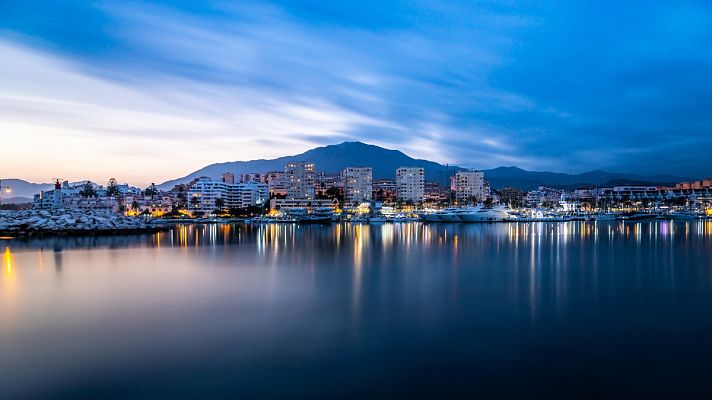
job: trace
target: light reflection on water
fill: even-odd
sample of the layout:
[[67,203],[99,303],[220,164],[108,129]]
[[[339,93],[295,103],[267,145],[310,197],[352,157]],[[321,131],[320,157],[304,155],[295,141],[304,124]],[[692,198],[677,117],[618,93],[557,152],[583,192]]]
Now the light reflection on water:
[[[607,374],[626,373],[639,362],[635,354],[678,367],[684,356],[690,387],[702,380],[707,361],[701,355],[712,352],[712,323],[706,322],[712,310],[712,221],[596,222],[481,224],[409,224],[306,226],[292,225],[182,225],[169,232],[134,236],[2,240],[2,292],[0,296],[0,391],[41,396],[51,393],[70,398],[176,397],[174,389],[191,397],[221,397],[236,393],[249,396],[280,395],[368,394],[368,387],[379,387],[383,393],[401,394],[406,382],[420,394],[440,394],[456,387],[458,393],[525,394],[498,384],[501,375],[526,382],[527,394],[546,393],[560,386],[564,393],[579,393],[575,382],[549,381],[547,377],[573,373],[604,383],[618,394],[640,388],[609,380]],[[632,382],[652,380],[655,390],[654,376],[642,372],[631,377]],[[441,372],[456,370],[482,378],[473,380]],[[355,390],[339,392],[339,386],[323,386],[325,379]],[[207,392],[198,391],[204,378],[212,380]],[[697,338],[694,350],[687,347],[686,336]],[[662,355],[656,350],[661,344],[675,350]],[[430,378],[420,383],[411,382],[426,372]],[[628,347],[610,347],[610,342],[623,343]],[[362,388],[353,389],[354,382],[365,383]]]

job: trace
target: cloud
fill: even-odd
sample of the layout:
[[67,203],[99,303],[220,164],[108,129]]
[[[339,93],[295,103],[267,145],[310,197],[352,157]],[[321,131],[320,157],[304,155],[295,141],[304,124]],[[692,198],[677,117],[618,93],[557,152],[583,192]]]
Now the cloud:
[[[47,9],[22,4],[8,7],[0,25],[0,58],[11,61],[0,64],[0,128],[11,155],[1,161],[4,172],[45,182],[48,175],[64,174],[66,178],[105,180],[110,174],[139,184],[181,176],[208,163],[280,156],[343,140],[359,140],[404,150],[412,156],[480,168],[509,164],[526,168],[576,172],[599,168],[637,172],[712,173],[712,162],[702,154],[712,143],[712,80],[706,72],[712,65],[710,8],[693,2],[652,7],[640,18],[634,5],[617,5],[609,9],[574,2],[554,7],[550,4],[511,2],[460,3],[418,2],[417,6],[389,3],[376,7],[345,2],[318,4],[285,1],[279,5],[246,1],[227,4],[107,2],[66,6],[50,2]],[[67,23],[47,25],[47,17],[62,11]],[[97,166],[87,172],[83,159]]]

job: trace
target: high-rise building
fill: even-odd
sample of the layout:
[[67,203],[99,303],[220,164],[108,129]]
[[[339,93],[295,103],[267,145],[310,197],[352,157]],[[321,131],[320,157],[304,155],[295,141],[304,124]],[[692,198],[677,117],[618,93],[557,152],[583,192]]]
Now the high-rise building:
[[398,200],[417,202],[421,202],[423,200],[424,192],[424,168],[416,167],[401,167],[396,170],[396,189]]
[[248,173],[244,174],[240,174],[240,183],[266,183],[266,178],[265,174],[257,173]]
[[230,172],[226,172],[221,175],[221,181],[228,184],[234,184],[235,182],[235,174]]
[[344,197],[346,204],[352,205],[358,203],[367,202],[372,199],[372,168],[368,167],[346,167],[341,173],[341,177],[344,187]]
[[306,162],[293,162],[285,165],[285,178],[287,193],[287,199],[293,200],[314,199],[315,191],[315,164]]
[[285,178],[285,173],[281,171],[272,171],[265,174],[265,181],[268,185],[270,194],[273,195],[285,195],[287,194]]
[[455,174],[454,183],[455,195],[456,199],[460,204],[475,203],[483,202],[489,195],[489,186],[485,180],[483,171],[460,171]]

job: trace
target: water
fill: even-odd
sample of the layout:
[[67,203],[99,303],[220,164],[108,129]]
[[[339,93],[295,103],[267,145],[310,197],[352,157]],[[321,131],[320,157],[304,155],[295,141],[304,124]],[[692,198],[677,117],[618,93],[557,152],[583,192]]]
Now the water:
[[0,398],[72,399],[239,398],[545,397],[550,398],[596,397],[708,397],[712,394],[710,357],[712,353],[712,222],[654,222],[636,223],[420,224],[367,226],[225,225],[184,226],[171,232],[145,236],[0,241]]

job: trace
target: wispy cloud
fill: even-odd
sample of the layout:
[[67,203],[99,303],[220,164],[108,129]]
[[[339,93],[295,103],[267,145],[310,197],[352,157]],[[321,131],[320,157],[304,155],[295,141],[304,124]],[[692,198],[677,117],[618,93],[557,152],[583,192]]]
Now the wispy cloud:
[[[482,168],[511,163],[525,168],[576,171],[595,168],[663,171],[658,162],[641,165],[636,161],[661,157],[680,166],[679,170],[712,168],[712,161],[685,162],[684,158],[710,143],[711,78],[701,72],[712,59],[700,51],[709,46],[708,9],[688,6],[654,14],[655,21],[636,22],[649,37],[615,37],[616,23],[600,18],[602,10],[586,9],[591,20],[580,21],[588,30],[575,31],[569,23],[586,6],[574,5],[552,9],[545,5],[497,2],[475,5],[433,2],[420,3],[418,8],[387,4],[372,9],[367,17],[349,5],[326,5],[318,10],[290,3],[280,5],[250,2],[204,4],[199,7],[111,1],[92,5],[73,5],[68,22],[49,31],[42,18],[43,9],[19,7],[0,24],[0,58],[9,62],[0,63],[0,126],[7,155],[0,162],[4,174],[44,181],[59,173],[69,178],[102,180],[113,175],[139,184],[173,178],[213,162],[270,157],[295,153],[313,146],[355,139],[405,150],[412,156]],[[677,55],[666,55],[647,44],[662,38],[670,48],[683,39],[686,44]],[[667,82],[662,76],[681,67],[688,74]],[[628,21],[634,12],[615,6],[616,18]],[[623,149],[643,149],[633,160]],[[670,129],[687,140],[669,141]],[[667,146],[649,146],[646,140],[666,141]],[[693,22],[684,29],[680,20]]]

